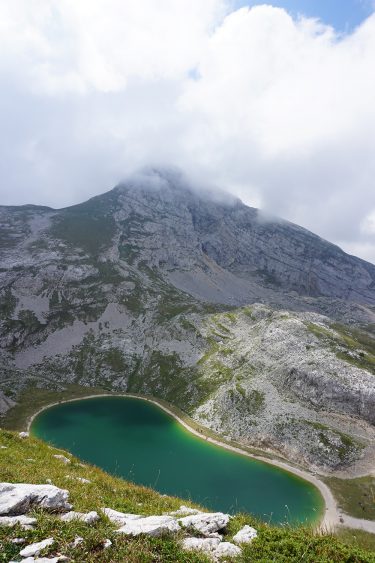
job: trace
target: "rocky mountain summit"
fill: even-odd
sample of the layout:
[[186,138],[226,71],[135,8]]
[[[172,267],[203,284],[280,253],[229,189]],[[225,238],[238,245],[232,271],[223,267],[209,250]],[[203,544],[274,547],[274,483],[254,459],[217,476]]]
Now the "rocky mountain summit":
[[178,405],[201,423],[243,443],[276,449],[283,455],[320,468],[341,470],[350,466],[361,468],[374,456],[375,368],[374,341],[375,313],[375,266],[346,253],[302,228],[279,219],[272,220],[230,196],[190,186],[179,173],[148,170],[104,194],[81,204],[60,210],[36,206],[0,207],[0,344],[1,348],[0,385],[0,407],[6,412],[30,386],[60,390],[69,383],[154,395]]

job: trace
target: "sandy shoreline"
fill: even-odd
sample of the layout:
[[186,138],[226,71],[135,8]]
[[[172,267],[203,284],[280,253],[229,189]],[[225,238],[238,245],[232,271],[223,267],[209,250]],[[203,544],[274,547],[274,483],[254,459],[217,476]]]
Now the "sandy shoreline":
[[338,526],[342,525],[340,518],[344,517],[345,524],[349,527],[366,530],[375,533],[375,522],[353,518],[345,515],[342,515],[338,508],[337,503],[327,485],[314,475],[304,470],[299,469],[279,460],[267,458],[247,452],[235,446],[230,445],[200,433],[193,428],[176,414],[163,404],[156,399],[132,394],[109,394],[103,394],[91,395],[57,402],[46,405],[40,409],[29,418],[27,424],[27,431],[30,431],[31,425],[33,421],[40,413],[49,408],[60,404],[94,398],[107,397],[118,397],[131,398],[145,401],[156,405],[176,420],[188,431],[199,438],[223,448],[276,467],[295,475],[312,484],[318,489],[325,503],[325,510],[319,525],[319,528],[324,531],[332,531]]

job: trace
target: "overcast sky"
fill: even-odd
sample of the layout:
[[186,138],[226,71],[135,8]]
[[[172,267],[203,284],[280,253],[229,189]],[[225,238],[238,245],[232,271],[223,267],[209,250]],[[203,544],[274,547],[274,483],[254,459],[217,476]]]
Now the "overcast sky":
[[76,203],[107,190],[138,168],[148,164],[179,166],[197,180],[231,191],[248,203],[295,222],[342,246],[345,250],[375,263],[375,17],[371,0],[275,0],[276,7],[237,0],[0,0],[0,204],[34,203],[59,207]]

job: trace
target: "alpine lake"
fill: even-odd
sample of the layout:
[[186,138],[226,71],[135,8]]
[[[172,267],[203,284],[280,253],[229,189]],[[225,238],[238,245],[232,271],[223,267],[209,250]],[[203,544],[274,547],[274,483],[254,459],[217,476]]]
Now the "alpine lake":
[[175,419],[155,404],[139,399],[123,397],[98,397],[62,403],[48,408],[35,417],[30,430],[33,435],[57,447],[68,451],[82,460],[95,465],[112,474],[141,485],[148,486],[164,494],[175,496],[198,503],[211,510],[231,513],[248,512],[262,520],[274,524],[288,524],[315,523],[323,513],[324,503],[319,491],[310,483],[281,469],[220,447],[194,435],[187,430]]

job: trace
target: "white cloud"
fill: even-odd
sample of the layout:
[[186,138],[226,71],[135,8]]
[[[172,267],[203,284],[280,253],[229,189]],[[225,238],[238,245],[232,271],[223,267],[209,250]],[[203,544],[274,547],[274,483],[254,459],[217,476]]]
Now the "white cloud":
[[375,158],[375,15],[348,36],[339,36],[330,28],[313,19],[294,20],[283,10],[266,6],[233,11],[225,0],[71,0],[0,0],[0,74],[2,131],[0,137],[1,203],[22,203],[28,201],[59,206],[77,202],[109,188],[128,173],[145,164],[172,164],[186,169],[189,174],[228,189],[251,204],[263,207],[269,212],[294,221],[375,262],[375,235],[371,210],[375,208]]

